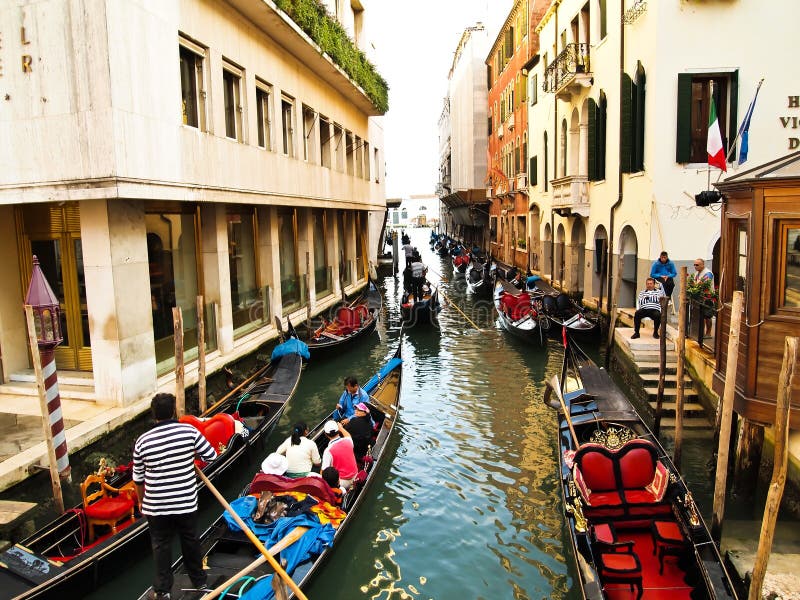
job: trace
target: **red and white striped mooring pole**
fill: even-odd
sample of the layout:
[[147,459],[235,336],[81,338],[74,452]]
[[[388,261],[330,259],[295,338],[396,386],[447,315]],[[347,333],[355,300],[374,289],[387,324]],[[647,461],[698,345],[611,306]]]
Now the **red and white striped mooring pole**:
[[[57,503],[61,494],[59,479],[70,479],[70,468],[58,386],[58,381],[55,357],[55,349],[63,340],[60,317],[60,303],[46,279],[36,256],[33,256],[33,265],[31,279],[25,301],[25,308],[32,354],[44,419],[46,414],[45,434],[51,463],[50,468]],[[34,344],[38,349],[38,353],[34,351]]]

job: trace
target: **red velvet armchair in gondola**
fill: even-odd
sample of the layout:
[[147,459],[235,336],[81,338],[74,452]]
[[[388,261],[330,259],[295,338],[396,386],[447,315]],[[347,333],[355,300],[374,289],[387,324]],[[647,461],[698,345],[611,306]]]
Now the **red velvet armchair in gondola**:
[[531,298],[528,293],[524,292],[516,295],[505,293],[501,296],[500,301],[501,306],[506,315],[513,321],[517,321],[521,319],[532,312],[531,302]]
[[95,525],[108,525],[113,533],[117,533],[117,527],[120,523],[133,518],[136,495],[134,490],[128,487],[115,488],[106,483],[104,475],[90,474],[81,485],[84,513],[87,520],[90,541],[95,540]]
[[347,335],[351,333],[358,327],[356,315],[352,308],[342,306],[338,309],[336,315],[336,321],[339,326],[339,335]]
[[672,510],[663,500],[669,481],[667,468],[658,459],[656,447],[648,440],[636,438],[627,442],[617,449],[610,449],[600,444],[586,443],[575,452],[573,476],[576,486],[586,506],[586,517],[614,517],[649,516],[668,513]]

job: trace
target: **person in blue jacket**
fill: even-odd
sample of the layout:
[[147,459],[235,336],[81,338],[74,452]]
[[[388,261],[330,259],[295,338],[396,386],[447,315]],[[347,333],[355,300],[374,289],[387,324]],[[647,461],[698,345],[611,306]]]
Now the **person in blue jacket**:
[[674,288],[674,278],[677,277],[677,271],[674,263],[670,260],[666,251],[660,253],[659,259],[653,262],[650,273],[650,277],[656,280],[661,284],[666,296],[670,298]]
[[334,414],[334,420],[347,424],[351,418],[355,415],[355,406],[362,402],[366,403],[369,402],[369,396],[359,385],[357,378],[353,376],[344,377],[344,383],[345,389],[338,402]]

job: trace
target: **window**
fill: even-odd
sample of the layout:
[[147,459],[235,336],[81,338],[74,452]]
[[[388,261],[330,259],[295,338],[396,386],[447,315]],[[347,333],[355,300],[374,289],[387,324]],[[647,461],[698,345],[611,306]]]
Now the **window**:
[[256,109],[258,124],[258,146],[267,150],[272,150],[272,87],[263,82],[257,81],[256,86]]
[[781,248],[779,266],[782,272],[779,278],[779,285],[783,288],[778,296],[781,308],[800,309],[800,222],[781,223],[780,232]]
[[561,125],[560,150],[561,166],[560,164],[561,169],[559,175],[563,177],[567,175],[567,124],[566,119],[563,119]]
[[331,125],[328,119],[321,115],[319,116],[319,139],[321,163],[322,166],[330,168],[332,163],[331,144],[332,139],[331,130]]
[[530,103],[532,105],[536,105],[538,102],[538,74],[533,74],[531,78]]
[[544,192],[548,191],[548,139],[547,132],[544,132],[543,135],[543,178]]
[[364,159],[364,179],[368,181],[370,180],[370,160],[371,156],[370,152],[369,143],[365,141],[364,144],[363,161]]
[[334,168],[339,171],[344,171],[344,148],[343,141],[344,143],[343,131],[341,126],[334,124],[333,147],[334,158],[333,162]]
[[408,213],[406,208],[402,208],[401,211],[401,219],[403,220],[407,220],[408,218]]
[[354,175],[355,164],[354,155],[354,140],[353,136],[350,132],[346,132],[345,137],[346,165],[346,171],[348,175]]
[[242,115],[243,111],[241,103],[241,91],[242,71],[236,67],[226,64],[223,67],[224,107],[226,137],[240,141],[243,141]]
[[206,131],[206,116],[205,105],[206,93],[205,88],[204,65],[205,49],[181,37],[179,43],[179,54],[181,85],[181,111],[183,124]]
[[729,134],[736,132],[737,120],[738,70],[729,73],[713,74],[678,73],[676,163],[707,163],[707,147],[708,120],[711,98],[711,84],[713,80],[714,96],[722,140],[723,148],[729,149]]
[[490,115],[487,120],[487,135],[491,137],[492,131],[492,116]]
[[487,90],[492,88],[492,67],[491,65],[487,65],[487,71],[486,69],[487,79]]
[[359,178],[363,178],[363,149],[361,137],[355,136],[354,141],[354,154],[355,164],[354,175]]
[[255,211],[253,207],[228,205],[227,212],[228,249],[234,339],[253,330],[261,323],[250,318],[250,307],[261,297],[257,279],[257,265]]
[[393,209],[392,214],[392,224],[394,225],[398,225],[399,223],[399,213],[397,209]]
[[599,0],[599,10],[600,32],[600,38],[601,40],[605,38],[607,34],[607,0]]
[[593,181],[600,181],[605,179],[607,101],[605,93],[601,89],[599,103],[590,98],[588,104],[589,108],[588,121],[588,180]]
[[375,182],[380,184],[380,179],[381,167],[379,159],[379,151],[376,147],[374,150],[375,174]]
[[622,171],[628,173],[643,171],[644,167],[643,153],[644,149],[645,72],[642,65],[638,62],[635,84],[627,74],[623,74],[623,80],[622,85],[623,91],[621,112],[622,128],[620,141],[621,145]]
[[497,234],[497,230],[498,218],[495,216],[490,216],[490,241],[495,243],[498,241]]
[[741,291],[746,294],[747,270],[748,242],[747,221],[740,221],[734,224],[735,238],[734,237],[735,251],[735,268],[734,291]]
[[332,289],[331,285],[332,281],[331,272],[327,262],[327,237],[326,211],[322,209],[314,209],[313,214],[314,223],[313,226],[314,235],[313,239],[314,253],[314,274],[316,297],[319,298],[329,294]]
[[510,27],[505,31],[504,50],[504,67],[510,59],[514,53],[514,27]]
[[283,154],[293,158],[295,156],[294,145],[294,140],[293,103],[293,99],[283,95],[281,102],[282,127],[283,137]]
[[538,156],[532,156],[529,160],[529,169],[528,171],[529,185],[536,186],[538,182]]
[[520,141],[518,137],[515,141],[514,150],[514,164],[513,173],[515,175],[521,171],[520,148]]
[[298,271],[297,248],[297,217],[295,209],[280,209],[278,213],[278,225],[280,249],[280,287],[284,314],[299,306],[301,301],[300,279]]
[[316,153],[316,140],[317,136],[315,135],[316,113],[312,108],[303,105],[303,138],[304,160],[315,163],[317,162]]

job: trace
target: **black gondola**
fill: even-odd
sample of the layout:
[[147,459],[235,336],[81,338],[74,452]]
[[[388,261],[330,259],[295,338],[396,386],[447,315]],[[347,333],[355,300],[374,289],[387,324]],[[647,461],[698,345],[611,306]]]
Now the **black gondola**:
[[577,339],[587,339],[598,335],[600,331],[599,316],[588,312],[565,293],[559,292],[542,279],[537,277],[529,277],[527,286],[528,290],[539,313],[545,315],[550,322],[550,332],[556,336],[560,335],[561,329],[565,326],[570,334]]
[[469,266],[471,261],[470,256],[466,251],[461,254],[453,257],[452,261],[453,269],[453,273],[455,277],[464,276]]
[[[387,444],[397,422],[402,375],[401,340],[395,355],[362,387],[370,396],[370,415],[376,423],[376,434],[363,462],[359,464],[361,471],[352,489],[345,494],[338,527],[317,539],[327,539],[320,554],[293,558],[286,570],[302,590],[337,546],[338,540],[354,518],[378,472],[380,463],[387,458]],[[223,514],[201,537],[207,571],[209,587],[213,588],[221,585],[252,563],[257,553],[251,541],[237,528],[231,528]],[[322,501],[330,497],[331,490],[321,478],[312,476],[296,479],[258,473],[247,487],[239,501],[252,504],[250,500],[241,500],[244,496],[270,492],[277,496],[287,492],[302,492]],[[231,590],[236,590],[238,598],[263,598],[271,588],[269,578],[273,572],[269,565],[263,564],[236,581]],[[171,597],[178,600],[195,599],[199,597],[196,591],[191,591],[192,585],[179,560],[174,564],[175,580]],[[323,432],[323,425],[331,415],[316,425],[308,437],[316,442],[321,455],[328,442]],[[288,517],[280,517],[272,528],[293,530],[294,526]],[[140,599],[148,598],[149,590]],[[313,530],[303,535],[314,535]]]
[[494,266],[492,261],[488,258],[485,262],[481,262],[473,258],[466,273],[466,281],[468,291],[474,294],[483,294],[488,295],[493,291],[494,271]]
[[341,350],[343,346],[347,346],[359,339],[363,339],[375,330],[382,305],[382,294],[370,278],[364,292],[351,302],[345,303],[338,307],[332,320],[328,321],[323,318],[321,325],[309,333],[306,342],[312,355],[317,356],[332,350]]
[[[138,513],[116,525],[117,532],[108,531],[91,540],[87,539],[87,518],[83,506],[79,505],[0,554],[0,586],[2,597],[28,599],[81,597],[105,579],[117,575],[134,554],[140,553],[148,542],[147,520]],[[302,348],[283,346],[289,353],[274,359],[201,415],[206,421],[187,415],[183,419],[205,429],[204,433],[219,453],[218,458],[202,469],[211,481],[216,479],[247,454],[248,449],[267,437],[277,423],[299,382],[303,364]],[[109,486],[121,490],[117,496],[135,499],[130,469],[124,469],[107,475]],[[291,343],[300,345],[290,324]]]
[[732,599],[736,596],[720,555],[683,479],[659,442],[606,371],[593,363],[564,332],[565,352],[561,382],[554,378],[545,395],[546,402],[558,411],[560,478],[567,525],[577,568],[577,586],[583,598],[595,600],[626,597],[671,600],[693,598]]
[[411,293],[404,291],[401,302],[401,313],[402,319],[406,328],[411,327],[417,324],[435,324],[441,307],[438,297],[438,288],[426,281],[423,287],[423,297],[419,300]]
[[546,347],[546,330],[549,326],[549,321],[543,316],[538,314],[532,304],[531,296],[527,292],[521,291],[510,283],[500,278],[496,278],[494,290],[494,301],[500,323],[505,330],[524,341]]

